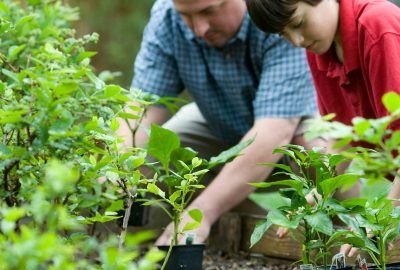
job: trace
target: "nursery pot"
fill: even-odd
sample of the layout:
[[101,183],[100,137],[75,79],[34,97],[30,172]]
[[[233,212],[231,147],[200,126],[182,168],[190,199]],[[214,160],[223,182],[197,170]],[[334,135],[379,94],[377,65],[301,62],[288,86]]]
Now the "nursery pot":
[[[143,226],[147,224],[148,224],[150,207],[142,205],[142,202],[134,201],[131,207],[131,211],[130,216],[128,222],[128,226]],[[121,210],[117,213],[122,216],[125,214],[125,210]],[[120,224],[122,225],[123,219],[122,217],[121,219],[119,219]]]
[[[389,270],[400,270],[400,262],[398,262],[394,263],[386,264],[386,269]],[[368,266],[368,270],[375,270],[380,269],[374,265],[375,266]]]
[[[165,270],[177,270],[181,269],[194,270],[202,270],[203,254],[204,249],[205,245],[203,244],[194,244],[190,245],[177,245],[172,247],[171,253],[166,266]],[[158,248],[166,252],[167,252],[170,246],[158,246]]]

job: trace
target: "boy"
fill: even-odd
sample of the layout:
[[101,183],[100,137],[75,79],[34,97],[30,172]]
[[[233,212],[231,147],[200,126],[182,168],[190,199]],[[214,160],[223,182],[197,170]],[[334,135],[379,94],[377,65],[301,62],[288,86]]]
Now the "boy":
[[[382,97],[386,92],[393,91],[400,92],[400,9],[390,2],[383,0],[287,0],[283,1],[267,0],[246,0],[249,14],[257,26],[265,32],[270,33],[280,33],[296,47],[302,47],[307,49],[307,58],[317,92],[319,110],[322,115],[336,113],[336,120],[349,125],[354,117],[359,116],[366,118],[379,118],[388,114],[381,101]],[[399,179],[396,179],[388,198],[400,198]],[[396,130],[400,128],[400,120],[390,127]]]

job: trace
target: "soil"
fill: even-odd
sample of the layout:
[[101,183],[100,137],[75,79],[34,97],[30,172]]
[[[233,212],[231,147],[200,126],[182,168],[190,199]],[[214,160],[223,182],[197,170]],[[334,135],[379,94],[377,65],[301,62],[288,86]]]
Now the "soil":
[[203,265],[203,270],[291,270],[295,268],[287,261],[271,259],[266,259],[265,257],[254,255],[256,254],[251,255],[246,253],[241,253],[236,255],[228,256],[217,252],[211,253],[206,250],[204,254]]

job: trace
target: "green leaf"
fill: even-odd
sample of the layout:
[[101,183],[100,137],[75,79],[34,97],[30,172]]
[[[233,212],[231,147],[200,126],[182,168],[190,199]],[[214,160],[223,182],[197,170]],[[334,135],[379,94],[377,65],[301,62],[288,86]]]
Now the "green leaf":
[[114,117],[111,121],[110,128],[113,132],[115,132],[119,129],[120,125],[119,121],[115,118]]
[[170,202],[173,203],[177,200],[176,199],[180,197],[182,193],[182,191],[180,190],[176,191],[169,197]]
[[117,183],[115,182],[120,179],[119,174],[111,171],[107,171],[105,175],[107,179],[113,183]]
[[182,232],[184,232],[196,229],[197,228],[201,225],[200,223],[195,221],[196,222],[190,222],[186,223],[183,229],[182,228]]
[[198,176],[206,174],[209,170],[207,169],[202,169],[204,170],[200,170],[192,173],[193,176]]
[[48,164],[46,168],[44,183],[47,190],[49,196],[55,196],[65,194],[74,190],[75,184],[79,178],[79,172],[77,168],[72,168],[56,160],[51,160]]
[[109,205],[106,209],[107,212],[116,212],[120,210],[124,209],[124,204],[123,200],[116,200],[118,201],[113,201],[110,206]]
[[[185,169],[186,171],[190,171],[190,169],[183,161],[179,160],[177,161],[179,165],[180,163],[180,166],[175,166],[180,170]],[[176,162],[171,162],[174,163]]]
[[104,96],[105,98],[109,98],[114,96],[120,93],[121,91],[121,87],[117,85],[107,85],[104,89]]
[[65,82],[61,82],[56,88],[54,92],[56,96],[61,96],[69,94],[75,92],[77,89],[78,91],[78,85],[76,82],[72,81],[63,81]]
[[399,109],[400,109],[400,95],[395,92],[389,92],[385,94],[384,94],[382,98],[382,101],[385,107],[388,111],[392,113]]
[[281,181],[269,182],[253,183],[249,183],[249,184],[258,188],[267,188],[273,186],[289,186],[295,189],[299,194],[303,194],[303,184],[301,181],[293,180],[279,180]]
[[249,195],[249,199],[256,203],[258,205],[265,209],[278,208],[284,206],[289,206],[290,204],[290,200],[281,196],[278,192],[263,192],[265,193],[258,192],[254,192]]
[[261,163],[257,165],[266,166],[267,166],[281,169],[288,172],[293,172],[292,168],[288,165],[276,163]]
[[117,115],[121,118],[126,119],[138,119],[141,117],[139,116],[134,114],[123,112],[121,112]]
[[149,183],[147,186],[147,190],[150,192],[163,198],[165,198],[165,192],[164,192],[157,186],[155,184]]
[[359,135],[363,135],[367,130],[371,128],[371,123],[367,120],[363,118],[360,117],[356,117],[352,119],[352,122],[354,127],[354,131]]
[[73,123],[74,119],[74,118],[70,112],[64,109],[60,114],[61,119],[60,120],[54,121],[49,130],[49,134],[56,135],[56,134],[59,135],[65,134],[70,128]]
[[180,147],[180,142],[179,138],[175,133],[171,131],[158,126],[152,123],[151,130],[148,145],[148,153],[152,156],[160,161],[164,168],[168,173],[169,169],[169,165],[171,154],[174,150]]
[[90,58],[96,55],[97,53],[98,52],[90,51],[84,51],[80,53],[79,54],[76,58],[76,62],[80,62],[85,59]]
[[183,169],[190,172],[190,168],[184,163],[190,161],[197,155],[197,152],[192,149],[188,147],[182,148],[181,147],[172,151],[170,158],[170,162],[172,163],[174,167],[176,167],[178,171],[182,171]]
[[229,149],[222,152],[217,156],[210,159],[209,163],[207,168],[210,169],[220,164],[224,164],[230,161],[239,155],[241,151],[249,145],[254,141],[254,138],[247,140],[238,144],[234,146]]
[[2,71],[2,73],[16,82],[20,82],[19,81],[17,74],[9,70],[3,68]]
[[267,218],[271,223],[276,225],[279,226],[287,228],[296,229],[299,225],[299,219],[291,220],[288,219],[284,213],[277,209],[270,209]]
[[32,21],[36,16],[34,15],[29,15],[27,16],[22,17],[18,22],[17,22],[15,27],[17,28],[21,28],[21,27],[28,22]]
[[6,156],[12,154],[12,151],[5,145],[0,143],[0,156],[4,155]]
[[26,45],[21,45],[19,46],[11,46],[8,51],[8,59],[9,61],[13,61],[17,58],[18,54],[22,52],[25,49]]
[[202,210],[196,209],[192,209],[188,211],[189,216],[195,221],[201,223],[203,216],[202,212],[200,211]]
[[361,176],[357,174],[344,174],[328,179],[327,179],[322,182],[320,182],[320,186],[322,190],[323,194],[322,194],[325,198],[329,196],[329,194],[333,194],[338,188],[349,188],[359,180]]
[[353,138],[349,136],[350,137],[347,137],[340,139],[333,145],[333,149],[339,149],[344,147],[350,144],[353,140]]
[[327,235],[332,235],[333,231],[333,225],[332,221],[326,212],[319,211],[315,213],[310,215],[306,215],[304,218],[313,229]]
[[26,212],[25,209],[21,208],[8,208],[3,212],[4,218],[5,220],[15,222],[17,221],[24,216]]
[[265,219],[258,222],[255,227],[251,236],[250,243],[250,248],[254,246],[256,243],[260,241],[263,236],[272,225],[272,222],[269,220]]

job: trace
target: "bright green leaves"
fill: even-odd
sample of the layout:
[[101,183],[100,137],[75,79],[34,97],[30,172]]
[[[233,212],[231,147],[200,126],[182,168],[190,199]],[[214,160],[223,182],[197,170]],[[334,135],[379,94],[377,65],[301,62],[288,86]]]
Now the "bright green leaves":
[[201,222],[203,217],[202,212],[198,209],[192,209],[188,211],[188,215],[194,220],[193,222],[189,222],[183,226],[182,232],[184,232],[196,229],[197,228],[201,225]]
[[320,189],[322,192],[322,194],[327,194],[328,196],[335,193],[338,189],[342,188],[342,190],[345,190],[349,188],[355,184],[360,179],[360,175],[358,174],[344,174],[342,175],[337,176],[325,180],[320,183]]
[[225,151],[221,152],[218,156],[214,157],[211,158],[208,164],[208,169],[210,169],[220,164],[226,163],[232,160],[239,155],[242,150],[244,149],[254,141],[254,138],[247,140],[236,145]]
[[47,167],[44,181],[44,185],[47,190],[49,195],[54,196],[58,196],[61,194],[66,194],[73,191],[75,187],[75,183],[79,180],[79,171],[75,168],[71,168],[66,165],[64,165],[57,161],[51,161]]
[[[127,243],[118,250],[118,238],[94,237],[95,223],[106,222],[120,218],[116,213],[127,205],[124,201],[136,189],[136,185],[147,181],[137,168],[146,163],[146,150],[133,148],[125,153],[120,152],[119,144],[123,140],[115,134],[119,130],[118,114],[124,110],[126,103],[139,100],[134,112],[141,115],[145,107],[158,101],[155,95],[151,103],[141,102],[142,94],[124,89],[116,85],[107,85],[102,78],[93,73],[89,59],[97,53],[85,50],[86,45],[97,41],[97,34],[75,38],[75,31],[69,27],[70,21],[78,18],[75,8],[64,6],[60,0],[47,0],[11,1],[0,1],[0,110],[0,180],[0,255],[1,267],[8,269],[39,269],[43,268],[94,269],[100,265],[110,269],[134,269],[139,262],[155,269],[155,263],[161,259],[162,253],[156,251],[148,253],[142,260],[136,246],[140,239],[133,243]],[[158,195],[162,194],[158,189],[150,187]]]
[[10,61],[14,61],[23,50],[25,49],[26,45],[18,45],[20,46],[13,45],[15,46],[11,46],[8,51],[8,60]]
[[148,153],[160,161],[164,168],[167,173],[169,170],[169,166],[171,153],[176,149],[180,147],[180,141],[178,136],[173,132],[155,125],[151,125],[151,130],[150,137],[148,143]]
[[76,91],[77,90],[78,90],[79,85],[74,81],[70,80],[66,80],[58,85],[55,89],[54,92],[55,96],[59,97],[62,96],[67,95]]
[[[165,198],[165,192],[164,192],[158,187],[157,186],[157,185],[151,183],[147,185],[147,191],[152,193],[162,198]],[[175,197],[174,200],[176,199]]]
[[394,92],[391,92],[387,93],[383,96],[382,101],[385,106],[388,110],[389,112],[393,113],[399,110],[400,108],[400,95]]

